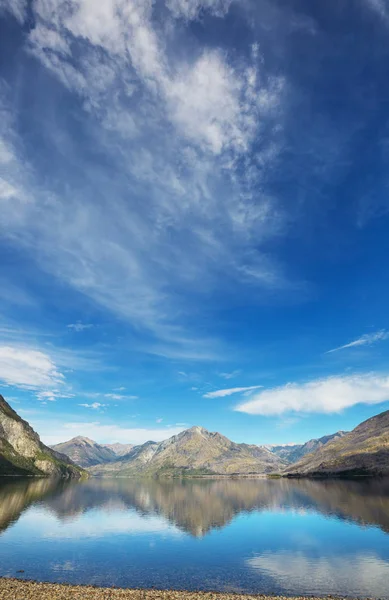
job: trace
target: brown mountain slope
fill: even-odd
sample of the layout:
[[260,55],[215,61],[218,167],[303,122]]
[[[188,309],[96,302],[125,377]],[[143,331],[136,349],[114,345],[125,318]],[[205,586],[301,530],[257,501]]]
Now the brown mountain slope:
[[84,474],[83,470],[70,461],[68,457],[52,450],[41,442],[39,436],[26,421],[22,420],[18,414],[14,411],[0,394],[0,475],[25,475],[71,477],[79,478]]
[[389,411],[386,411],[362,423],[352,431],[341,438],[327,444],[312,453],[307,455],[297,462],[286,469],[285,474],[292,476],[339,476],[380,475],[389,474]]
[[193,427],[163,442],[158,443],[150,442],[136,447],[120,460],[109,464],[92,467],[89,471],[95,475],[116,475],[125,476],[142,475],[146,476],[161,475],[166,476],[220,474],[228,475],[237,474],[264,474],[280,470],[286,464],[265,448],[244,444],[237,444],[218,433],[212,433],[201,427]]
[[78,436],[68,441],[52,446],[52,449],[66,455],[76,464],[84,468],[117,460],[117,456],[114,451],[93,441],[86,437]]

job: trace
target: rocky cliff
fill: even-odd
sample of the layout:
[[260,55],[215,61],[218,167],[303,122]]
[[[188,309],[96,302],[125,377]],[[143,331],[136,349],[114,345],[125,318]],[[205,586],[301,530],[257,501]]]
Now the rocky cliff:
[[0,394],[0,475],[24,475],[51,476],[71,478],[79,478],[86,474],[80,467],[76,465],[66,456],[54,451],[42,443],[38,435],[27,422],[22,419],[10,406]]

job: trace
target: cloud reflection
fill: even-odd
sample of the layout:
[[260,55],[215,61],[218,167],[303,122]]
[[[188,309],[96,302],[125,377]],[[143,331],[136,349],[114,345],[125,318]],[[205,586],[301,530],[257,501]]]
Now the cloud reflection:
[[340,589],[347,591],[348,596],[381,597],[388,596],[389,564],[373,553],[336,556],[307,556],[301,552],[279,552],[265,554],[247,559],[246,564],[250,568],[272,577],[278,586],[282,586],[290,594],[322,594],[324,589],[329,594],[338,594]]

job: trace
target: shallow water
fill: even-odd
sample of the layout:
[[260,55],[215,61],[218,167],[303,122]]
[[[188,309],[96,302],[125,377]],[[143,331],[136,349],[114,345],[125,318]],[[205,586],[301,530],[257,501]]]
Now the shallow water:
[[389,598],[389,480],[363,481],[204,480],[166,481],[123,479],[93,479],[85,482],[58,482],[46,480],[0,481],[0,574],[38,580],[130,587],[143,587],[199,589],[292,594],[327,594]]

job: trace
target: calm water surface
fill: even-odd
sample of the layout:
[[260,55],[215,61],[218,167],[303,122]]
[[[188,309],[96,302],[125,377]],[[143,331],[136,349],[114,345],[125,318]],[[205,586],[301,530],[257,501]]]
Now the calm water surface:
[[389,598],[389,480],[348,482],[333,481],[227,480],[148,481],[119,479],[94,479],[84,482],[55,482],[47,480],[0,481],[0,574],[38,580],[139,587],[202,589],[293,594],[337,594]]

